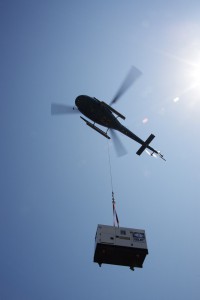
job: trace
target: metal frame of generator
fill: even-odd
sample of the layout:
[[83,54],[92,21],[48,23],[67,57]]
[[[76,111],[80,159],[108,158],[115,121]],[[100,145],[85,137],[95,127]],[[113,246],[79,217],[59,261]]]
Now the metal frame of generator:
[[94,262],[98,263],[100,267],[103,263],[106,264],[118,265],[125,266],[129,266],[132,271],[135,267],[142,268],[145,258],[148,253],[147,244],[146,238],[144,230],[138,229],[119,227],[104,225],[98,225],[95,238],[95,245]]

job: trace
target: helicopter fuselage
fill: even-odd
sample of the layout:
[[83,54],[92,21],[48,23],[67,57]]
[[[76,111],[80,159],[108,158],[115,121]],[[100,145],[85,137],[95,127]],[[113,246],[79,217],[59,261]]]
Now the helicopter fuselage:
[[[144,141],[141,139],[127,128],[120,123],[117,118],[112,112],[112,108],[108,105],[104,103],[104,102],[92,97],[84,95],[81,95],[76,98],[75,103],[80,112],[94,122],[109,129],[114,129],[120,132],[139,143],[142,145],[144,144]],[[120,115],[122,115],[117,112],[118,111],[115,112],[119,114]],[[149,149],[154,149],[150,147],[149,147]]]
[[92,97],[84,95],[81,95],[76,98],[75,103],[79,111],[85,116],[94,122],[93,124],[88,121],[82,117],[81,117],[86,123],[86,124],[106,137],[111,138],[107,134],[97,127],[96,128],[95,123],[96,123],[107,128],[107,130],[112,129],[116,130],[127,136],[142,145],[136,153],[140,156],[146,148],[152,151],[152,156],[155,152],[161,159],[165,160],[163,156],[160,152],[149,146],[150,142],[156,137],[152,134],[144,141],[127,128],[120,123],[117,118],[116,115],[121,118],[125,120],[125,117],[117,111],[110,106],[104,102]]
[[[111,137],[107,134],[110,129],[112,136],[116,146],[117,137],[113,130],[116,130],[127,136],[137,142],[141,145],[136,154],[141,155],[147,148],[153,152],[151,153],[147,152],[152,156],[156,153],[159,157],[165,160],[161,153],[150,146],[149,145],[155,137],[152,133],[146,140],[143,140],[127,128],[120,123],[118,118],[121,118],[125,120],[124,116],[112,107],[112,104],[116,103],[119,99],[135,81],[139,78],[141,74],[140,70],[133,66],[132,66],[128,74],[115,95],[110,102],[110,105],[93,97],[85,95],[81,95],[76,98],[75,102],[77,109],[73,108],[73,110],[77,112],[79,111],[86,117],[91,120],[88,120],[81,116],[80,117],[87,125],[108,139]],[[51,107],[51,111],[52,115],[57,115],[64,114],[72,112],[68,105],[58,104],[52,103]],[[105,131],[99,128],[96,124],[100,125],[108,129]],[[120,145],[120,143],[117,144]]]
[[90,96],[81,95],[76,98],[75,103],[80,112],[91,120],[95,123],[97,123],[102,126],[118,130],[121,124],[110,110],[102,104],[102,102],[95,98],[89,97]]

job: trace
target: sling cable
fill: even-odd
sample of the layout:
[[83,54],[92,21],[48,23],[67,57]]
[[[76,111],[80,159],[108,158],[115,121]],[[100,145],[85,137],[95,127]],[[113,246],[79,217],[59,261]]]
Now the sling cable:
[[113,225],[115,228],[116,224],[119,228],[119,220],[116,209],[116,205],[115,205],[116,203],[114,195],[113,183],[112,174],[111,161],[110,156],[109,141],[107,141],[108,149],[108,154],[109,166],[110,174],[110,178],[112,193],[112,201],[113,217]]

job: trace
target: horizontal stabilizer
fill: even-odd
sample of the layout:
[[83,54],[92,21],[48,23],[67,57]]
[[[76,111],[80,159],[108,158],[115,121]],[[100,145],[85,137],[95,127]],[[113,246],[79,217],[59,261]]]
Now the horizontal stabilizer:
[[136,153],[137,155],[141,155],[143,152],[148,146],[155,137],[152,133],[142,145]]

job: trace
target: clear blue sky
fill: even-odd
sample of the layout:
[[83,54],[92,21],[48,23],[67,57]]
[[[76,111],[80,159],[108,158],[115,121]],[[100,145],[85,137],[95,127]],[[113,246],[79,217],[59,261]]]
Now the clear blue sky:
[[[199,253],[200,245],[199,228],[200,194],[199,183],[200,177],[199,140],[200,112],[200,2],[194,0],[186,1],[63,1],[22,1],[2,0],[0,4],[0,133],[1,141],[0,160],[0,300],[79,299],[98,299],[177,300],[200,300],[200,262]],[[106,139],[85,125],[78,116],[52,117],[50,113],[51,101],[73,105],[76,97],[81,94],[86,94],[108,102],[112,98],[132,64],[138,67],[144,74],[114,107],[128,118],[122,123],[145,140],[153,132],[156,137],[151,145],[164,153],[167,162],[152,158],[145,154],[139,157],[135,154],[139,145],[126,137],[120,137],[128,151],[126,156],[117,158],[111,142],[110,148],[115,196],[121,226],[146,229],[149,252],[143,267],[132,272],[126,267],[103,265],[101,269],[93,261],[95,232],[98,224],[112,225],[111,190]],[[142,122],[146,117],[149,122]]]

